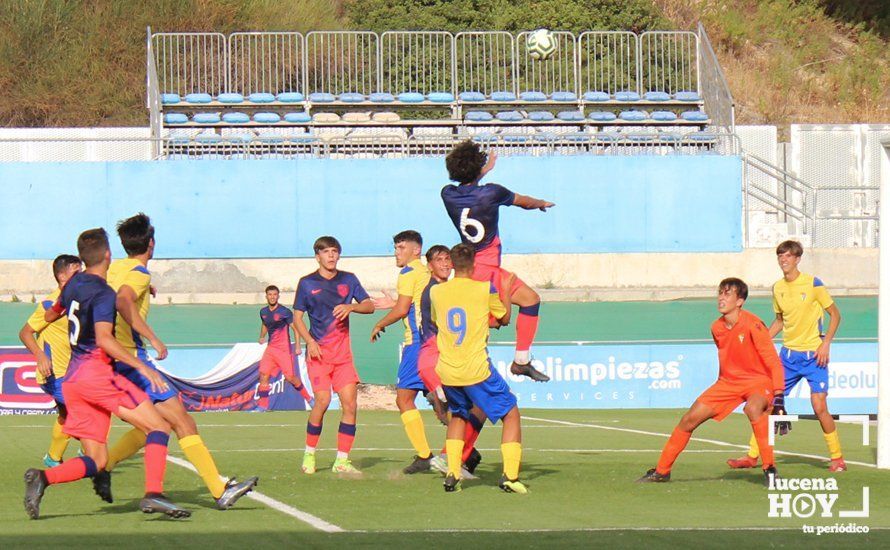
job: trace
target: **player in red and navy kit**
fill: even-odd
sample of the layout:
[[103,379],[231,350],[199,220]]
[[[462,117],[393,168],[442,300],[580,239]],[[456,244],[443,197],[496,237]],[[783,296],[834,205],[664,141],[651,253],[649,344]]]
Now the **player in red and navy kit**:
[[261,328],[259,339],[261,344],[268,338],[268,343],[259,364],[258,406],[262,410],[269,410],[270,377],[282,373],[287,381],[300,393],[307,404],[311,405],[312,397],[303,384],[296,372],[295,366],[296,356],[300,354],[299,340],[295,346],[291,340],[290,329],[298,335],[292,311],[278,302],[280,292],[277,286],[270,285],[264,290],[268,305],[260,310]]
[[[318,270],[301,278],[298,284],[294,306],[296,327],[307,348],[307,369],[315,397],[315,402],[309,415],[307,426],[306,448],[302,466],[303,473],[312,474],[316,471],[315,451],[322,429],[323,418],[330,404],[332,390],[339,395],[341,410],[341,420],[338,432],[338,453],[332,469],[335,473],[360,474],[347,458],[356,434],[357,386],[359,379],[353,361],[349,337],[349,314],[354,313],[369,314],[374,312],[374,306],[369,296],[354,274],[336,269],[342,248],[335,237],[323,236],[316,240],[313,248],[319,266]],[[308,313],[311,328],[307,328],[303,318]]]
[[[499,210],[500,206],[516,206],[528,210],[538,209],[544,212],[555,204],[550,202],[515,193],[500,185],[479,183],[495,166],[496,156],[494,152],[485,154],[476,143],[468,140],[457,145],[446,157],[446,165],[450,179],[459,185],[446,185],[440,193],[448,214],[464,243],[473,246],[476,252],[475,268],[472,276],[474,280],[492,282],[503,298],[509,295],[512,303],[520,307],[516,323],[517,338],[514,359],[510,369],[513,374],[527,376],[536,381],[545,382],[550,378],[532,366],[529,351],[537,329],[540,304],[540,296],[517,277],[501,267],[501,243],[498,231]],[[512,284],[507,285],[508,278]]]
[[143,375],[155,391],[164,391],[168,385],[160,375],[138,358],[126,352],[114,337],[116,293],[105,281],[111,257],[106,231],[99,228],[86,231],[80,235],[77,244],[79,254],[86,267],[85,272],[73,276],[65,286],[58,301],[45,315],[46,322],[54,322],[67,311],[71,357],[62,390],[68,413],[63,429],[66,434],[80,440],[84,454],[47,470],[29,469],[25,474],[25,509],[32,519],[38,518],[41,499],[47,486],[94,476],[105,464],[107,456],[106,444],[112,413],[146,433],[145,460],[145,496],[140,502],[140,509],[145,513],[161,512],[173,517],[189,517],[190,512],[175,505],[162,494],[170,427],[154,407],[145,392],[112,369],[112,359],[125,363]]

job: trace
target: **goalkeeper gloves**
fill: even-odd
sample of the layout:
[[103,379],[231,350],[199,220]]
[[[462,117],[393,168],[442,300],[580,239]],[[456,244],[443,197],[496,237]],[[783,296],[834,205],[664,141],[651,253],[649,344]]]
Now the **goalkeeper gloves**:
[[[784,394],[774,395],[773,409],[771,414],[782,416],[787,415],[784,404]],[[792,430],[791,421],[776,421],[774,430],[777,435],[786,435]]]

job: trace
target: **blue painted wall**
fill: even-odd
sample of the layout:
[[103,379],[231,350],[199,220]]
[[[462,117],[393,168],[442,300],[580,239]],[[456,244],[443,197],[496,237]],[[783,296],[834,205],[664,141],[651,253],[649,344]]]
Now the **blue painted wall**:
[[[157,229],[158,258],[259,258],[311,256],[314,238],[331,233],[343,242],[345,256],[390,255],[392,234],[409,227],[422,231],[427,243],[455,244],[457,237],[438,196],[447,179],[442,158],[410,158],[406,159],[191,161],[102,163],[0,163],[0,259],[48,259],[64,251],[72,251],[79,231],[101,225],[112,231],[116,221],[142,210],[150,215]],[[573,156],[501,158],[490,179],[517,192],[552,200],[558,206],[547,213],[502,209],[501,230],[505,253],[689,252],[741,250],[741,163],[738,157],[705,156],[639,157]]]

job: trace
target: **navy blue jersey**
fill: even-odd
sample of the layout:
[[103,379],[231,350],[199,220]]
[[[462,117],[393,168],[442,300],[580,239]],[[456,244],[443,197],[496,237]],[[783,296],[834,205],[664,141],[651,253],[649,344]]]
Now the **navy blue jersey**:
[[96,343],[95,323],[106,322],[114,326],[116,313],[116,294],[103,278],[89,273],[78,273],[67,282],[58,300],[68,316],[69,341],[71,345],[71,359],[69,371],[75,366],[88,359],[99,359],[109,362],[108,358]]
[[290,309],[278,303],[274,310],[267,306],[261,309],[260,313],[260,317],[263,324],[267,329],[269,346],[289,351],[291,350],[290,326],[293,322],[293,314]]
[[332,363],[346,362],[352,358],[349,343],[349,318],[339,322],[333,315],[333,309],[338,305],[365,301],[369,296],[355,275],[349,272],[338,271],[332,279],[325,279],[317,271],[301,278],[297,287],[294,309],[308,314],[310,323],[309,333],[325,351],[324,359]]
[[513,192],[498,184],[487,184],[483,185],[469,184],[447,185],[441,190],[441,196],[448,214],[459,233],[463,242],[474,246],[477,252],[490,246],[498,237],[499,206],[512,206],[515,196]]
[[431,309],[431,303],[430,290],[439,282],[432,276],[429,282],[421,294],[420,309],[421,313],[420,340],[423,343],[431,338],[435,338],[437,334],[437,327],[432,316]]

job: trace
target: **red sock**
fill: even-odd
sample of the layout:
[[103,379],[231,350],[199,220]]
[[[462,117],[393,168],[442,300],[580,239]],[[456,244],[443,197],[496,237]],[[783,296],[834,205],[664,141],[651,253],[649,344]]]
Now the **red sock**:
[[763,414],[756,422],[752,422],[752,428],[761,454],[762,464],[764,470],[771,466],[774,466],[774,451],[772,446],[768,442],[769,426],[767,414]]
[[294,386],[296,390],[300,393],[305,402],[309,402],[312,398],[312,395],[308,391],[304,384],[298,380],[298,384]]
[[538,326],[540,302],[532,306],[520,307],[516,322],[516,336],[517,340],[516,347],[516,351],[528,351],[532,345]]
[[470,420],[465,423],[466,424],[464,440],[464,446],[462,458],[462,462],[466,462],[473,450],[482,428],[484,421],[480,421],[474,416],[470,415]]
[[168,452],[168,445],[169,435],[163,432],[158,431],[154,431],[147,434],[144,456],[145,472],[145,493],[162,493],[166,467],[166,460]]
[[678,456],[685,448],[691,438],[692,432],[686,432],[677,427],[673,431],[669,439],[662,452],[656,468],[657,472],[664,475],[669,474],[673,464]]
[[338,452],[349,453],[352,447],[355,438],[356,428],[356,424],[349,424],[342,422],[339,424],[337,448],[338,446]]
[[92,458],[87,456],[83,456],[68,460],[59,465],[49,469],[44,472],[47,480],[49,484],[65,483],[75,481],[87,477],[92,477],[97,471],[96,465]]
[[310,422],[307,423],[306,447],[316,448],[322,431],[322,425],[315,425]]
[[258,390],[258,406],[264,409],[268,409],[269,405],[269,397],[271,385],[267,383],[268,384],[260,384]]

